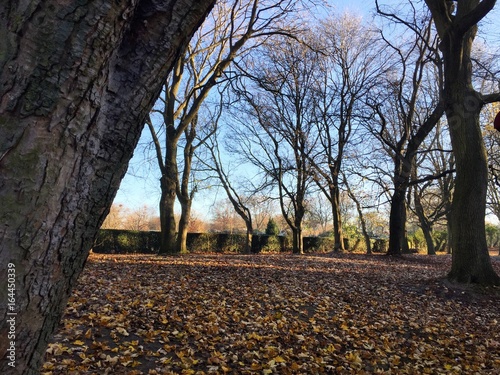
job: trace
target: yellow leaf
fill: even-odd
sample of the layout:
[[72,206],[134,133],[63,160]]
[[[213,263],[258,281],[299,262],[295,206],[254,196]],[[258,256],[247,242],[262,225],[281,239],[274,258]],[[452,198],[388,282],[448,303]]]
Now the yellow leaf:
[[92,334],[90,327],[85,333],[84,337],[88,339],[90,339]]
[[84,345],[84,342],[80,340],[76,340],[72,343],[75,345],[79,345],[78,346]]
[[346,358],[350,363],[357,364],[361,364],[362,362],[362,360],[358,354],[354,352],[350,352],[346,354]]

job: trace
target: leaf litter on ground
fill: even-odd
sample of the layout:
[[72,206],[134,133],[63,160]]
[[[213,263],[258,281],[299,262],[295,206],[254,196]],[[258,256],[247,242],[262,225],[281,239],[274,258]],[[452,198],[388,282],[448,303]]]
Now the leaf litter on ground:
[[[436,256],[412,255],[396,258],[379,255],[342,254],[300,255],[283,254],[275,255],[193,254],[171,257],[144,255],[111,255],[91,254],[66,309],[64,317],[47,351],[42,374],[375,374],[500,374],[500,294],[497,288],[474,290],[455,287],[443,281],[452,259],[446,255]],[[500,259],[493,257],[494,268],[500,273]]]

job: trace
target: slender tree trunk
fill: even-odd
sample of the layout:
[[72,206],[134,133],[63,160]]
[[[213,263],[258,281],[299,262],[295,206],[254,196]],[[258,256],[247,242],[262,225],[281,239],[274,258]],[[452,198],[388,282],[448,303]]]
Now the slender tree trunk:
[[340,192],[338,186],[338,178],[336,178],[336,184],[330,188],[331,195],[332,199],[332,211],[333,219],[334,239],[335,243],[334,247],[334,251],[342,252],[345,251],[343,232],[342,227],[342,223],[340,201]]
[[247,225],[246,236],[245,240],[244,253],[249,254],[252,252],[252,246],[253,230],[251,224],[250,226],[246,223]]
[[422,222],[422,230],[424,235],[425,241],[426,239],[427,253],[429,255],[436,255],[436,251],[433,238],[432,237],[432,227],[427,224],[423,224]]
[[174,137],[169,137],[167,140],[167,144],[165,158],[165,169],[161,178],[160,216],[161,234],[161,243],[159,253],[164,255],[169,254],[174,254],[177,252],[176,243],[176,232],[175,207],[178,178],[177,159],[177,143],[174,139]]
[[[161,89],[161,84],[189,37],[212,4],[212,0],[97,2],[35,0],[23,2],[4,0],[0,5],[0,159],[0,374],[39,374],[48,342],[57,326],[72,289],[83,267],[98,230],[108,212],[137,142],[146,116]],[[15,280],[11,303],[7,297],[8,276]],[[11,327],[15,328],[15,337],[6,340]]]
[[181,216],[179,222],[178,232],[176,242],[176,250],[175,248],[176,253],[188,253],[187,244],[187,238],[191,209],[191,202],[193,202],[189,199],[181,202]]
[[452,254],[453,251],[452,246],[452,238],[451,221],[452,219],[451,210],[450,208],[449,214],[446,215],[447,221],[447,242],[446,246],[447,250],[447,254]]
[[346,181],[347,181],[344,176],[344,183],[346,184],[348,193],[350,197],[354,202],[355,203],[358,214],[364,240],[365,241],[366,251],[367,255],[372,253],[371,246],[371,242],[367,229],[366,221],[364,218],[362,207],[360,202],[353,193],[350,188]]
[[429,221],[426,217],[421,201],[420,196],[415,188],[414,197],[414,201],[416,213],[420,223],[420,227],[422,230],[426,241],[427,251],[427,255],[435,255],[436,251],[434,243],[432,236],[432,227],[429,222]]

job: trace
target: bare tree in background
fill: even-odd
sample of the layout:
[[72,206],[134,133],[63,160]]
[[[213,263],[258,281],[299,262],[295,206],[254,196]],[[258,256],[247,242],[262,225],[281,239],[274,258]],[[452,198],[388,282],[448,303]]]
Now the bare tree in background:
[[411,176],[409,198],[409,205],[416,215],[418,219],[419,225],[423,232],[427,247],[427,254],[434,255],[436,251],[432,234],[434,225],[444,219],[448,223],[447,219],[451,212],[451,206],[454,181],[454,159],[453,155],[447,134],[447,129],[443,129],[443,125],[439,121],[433,132],[426,142],[422,146],[422,151],[415,155]]
[[[190,210],[196,187],[189,184],[192,167],[191,166],[195,149],[206,140],[206,136],[196,140],[200,120],[200,110],[215,86],[231,77],[230,68],[235,60],[240,59],[273,35],[282,35],[293,36],[297,29],[296,14],[306,6],[312,6],[314,1],[270,0],[220,0],[203,26],[196,34],[184,55],[180,57],[165,85],[161,98],[156,107],[162,118],[160,123],[156,123],[150,119],[148,125],[154,141],[161,178],[160,214],[162,226],[161,246],[160,253],[165,254],[186,252],[186,237]],[[180,203],[182,212],[176,237],[174,209],[176,198]],[[184,137],[182,168],[179,167],[178,146],[180,138]]]
[[312,135],[314,130],[315,90],[318,77],[316,67],[318,60],[318,53],[307,46],[294,40],[282,38],[264,46],[258,59],[247,66],[246,75],[240,83],[237,93],[244,101],[245,106],[240,110],[247,115],[242,120],[243,132],[238,136],[239,144],[245,157],[262,172],[263,177],[261,187],[276,191],[282,215],[292,233],[293,253],[303,254],[302,225],[306,209],[306,197],[312,178],[309,156],[314,146],[315,139]]
[[431,19],[425,15],[420,15],[414,7],[408,16],[409,20],[403,20],[381,9],[376,1],[378,13],[407,27],[404,43],[391,41],[381,35],[394,52],[394,71],[386,75],[384,87],[385,94],[377,95],[371,103],[378,125],[370,129],[392,160],[393,164],[391,206],[389,221],[390,232],[388,254],[395,255],[408,251],[408,243],[406,239],[406,227],[407,215],[406,196],[409,185],[413,160],[422,143],[443,115],[444,109],[438,88],[440,80],[440,58],[437,46],[437,38],[433,31]]
[[353,143],[361,140],[353,140],[353,134],[359,122],[359,115],[366,96],[378,82],[378,76],[383,75],[387,65],[382,58],[386,47],[379,42],[375,31],[363,23],[361,19],[347,14],[338,17],[332,17],[324,20],[316,32],[315,47],[321,51],[317,66],[320,76],[315,84],[316,98],[315,107],[318,141],[316,150],[310,154],[310,162],[314,169],[316,183],[329,200],[332,213],[335,244],[333,251],[344,251],[340,197],[341,168],[346,154]]

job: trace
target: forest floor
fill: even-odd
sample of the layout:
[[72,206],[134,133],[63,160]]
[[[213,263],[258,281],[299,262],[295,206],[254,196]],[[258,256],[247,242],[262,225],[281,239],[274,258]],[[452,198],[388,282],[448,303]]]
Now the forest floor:
[[[91,254],[66,309],[64,317],[47,352],[42,374],[393,374],[500,374],[500,288],[460,288],[447,284],[443,279],[450,267],[451,256],[408,255],[397,259],[381,255],[333,254],[295,256],[290,254],[270,255],[241,255],[195,254],[172,257],[144,255],[107,255]],[[500,256],[492,256],[494,267],[500,274]]]

